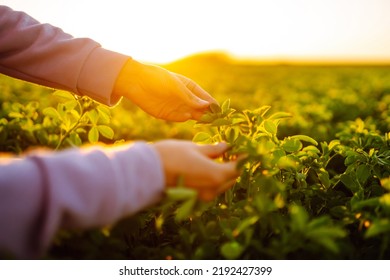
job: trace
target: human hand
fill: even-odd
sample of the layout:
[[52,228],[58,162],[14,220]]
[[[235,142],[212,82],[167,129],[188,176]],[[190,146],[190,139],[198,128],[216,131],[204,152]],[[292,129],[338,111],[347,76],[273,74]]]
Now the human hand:
[[166,181],[166,186],[175,186],[180,176],[184,177],[184,186],[198,190],[199,198],[206,201],[214,199],[218,195],[232,187],[239,175],[237,168],[237,161],[225,162],[217,163],[214,159],[222,156],[229,146],[225,143],[221,143],[214,145],[199,145],[189,141],[175,140],[163,140],[153,144],[160,156],[164,169]]
[[198,120],[208,108],[211,103],[218,103],[215,99],[198,85],[187,77],[168,71],[160,67],[141,63],[130,59],[125,65],[119,75],[114,88],[113,94],[126,97],[146,112],[154,117],[172,121],[185,121],[189,119],[193,119]]

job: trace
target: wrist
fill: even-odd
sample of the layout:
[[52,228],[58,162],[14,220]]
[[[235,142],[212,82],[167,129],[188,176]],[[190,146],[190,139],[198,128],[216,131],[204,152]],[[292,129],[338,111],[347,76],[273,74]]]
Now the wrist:
[[114,85],[113,92],[112,94],[115,96],[123,96],[132,99],[132,97],[135,93],[139,87],[140,78],[142,74],[142,70],[145,66],[141,63],[135,60],[130,58],[128,59],[119,73],[119,74]]
[[89,55],[85,62],[79,75],[77,83],[77,93],[81,95],[86,95],[97,101],[110,106],[115,104],[119,101],[120,97],[112,94],[115,82],[124,64],[129,60],[128,56],[118,53],[110,51],[100,47],[96,47]]

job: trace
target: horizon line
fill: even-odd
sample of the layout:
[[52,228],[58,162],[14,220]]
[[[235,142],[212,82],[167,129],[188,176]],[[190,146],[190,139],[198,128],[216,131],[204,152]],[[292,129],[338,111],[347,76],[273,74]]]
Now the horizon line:
[[390,57],[379,58],[379,57],[371,58],[373,57],[336,57],[306,56],[308,57],[300,56],[261,56],[252,55],[254,56],[237,55],[224,51],[207,51],[194,53],[165,63],[158,63],[164,65],[173,64],[184,60],[205,58],[210,57],[216,58],[222,61],[233,63],[245,64],[272,65],[343,65],[367,65],[390,66]]

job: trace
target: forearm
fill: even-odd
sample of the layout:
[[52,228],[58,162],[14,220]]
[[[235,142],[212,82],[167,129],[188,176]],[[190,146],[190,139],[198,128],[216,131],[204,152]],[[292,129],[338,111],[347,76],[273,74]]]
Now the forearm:
[[113,105],[119,100],[119,96],[111,96],[116,79],[126,61],[129,57],[103,48],[96,42],[87,38],[74,38],[60,29],[50,25],[40,23],[24,13],[14,11],[4,6],[0,6],[0,72],[10,76],[46,86],[70,91],[80,95],[88,95],[96,100],[109,105]]
[[28,258],[35,257],[46,249],[56,231],[60,228],[76,228],[83,229],[111,224],[124,217],[133,214],[151,204],[160,198],[164,187],[164,177],[158,153],[149,145],[142,143],[111,148],[95,147],[87,149],[74,149],[56,153],[49,152],[26,156],[22,159],[0,159],[0,249],[7,249],[14,253],[20,258]]

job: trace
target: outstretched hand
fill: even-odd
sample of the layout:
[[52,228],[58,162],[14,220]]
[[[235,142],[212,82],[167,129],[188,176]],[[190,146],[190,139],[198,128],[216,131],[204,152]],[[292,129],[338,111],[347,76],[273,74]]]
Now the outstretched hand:
[[198,120],[208,108],[211,103],[218,103],[215,99],[198,85],[187,77],[171,72],[157,66],[144,64],[134,60],[129,59],[123,68],[116,82],[113,94],[126,97],[146,112],[154,117],[171,121],[185,121],[191,119]]
[[175,140],[163,140],[153,144],[160,156],[163,166],[165,174],[165,184],[168,186],[175,186],[181,176],[184,180],[184,185],[197,190],[199,195],[200,199],[207,201],[214,199],[218,195],[224,192],[233,186],[239,174],[237,167],[237,161],[223,162],[216,162],[214,159],[222,156],[229,146],[225,143],[221,143],[213,145],[199,145],[189,141]]

